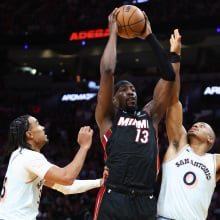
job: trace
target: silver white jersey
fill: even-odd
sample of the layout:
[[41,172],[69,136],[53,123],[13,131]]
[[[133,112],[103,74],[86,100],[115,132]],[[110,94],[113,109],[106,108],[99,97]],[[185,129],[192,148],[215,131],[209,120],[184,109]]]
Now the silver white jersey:
[[211,200],[216,184],[216,162],[215,155],[206,153],[204,156],[200,156],[194,153],[188,144],[175,158],[167,162],[162,164],[162,179],[161,188],[158,200],[158,216],[161,216],[177,220],[205,220],[207,216],[209,207]]
[[0,219],[9,220],[35,220],[38,213],[38,210],[43,183],[44,176],[49,169],[53,166],[42,154],[32,150],[24,149],[19,149],[15,150],[12,154],[9,161],[8,167],[4,181],[0,199]]

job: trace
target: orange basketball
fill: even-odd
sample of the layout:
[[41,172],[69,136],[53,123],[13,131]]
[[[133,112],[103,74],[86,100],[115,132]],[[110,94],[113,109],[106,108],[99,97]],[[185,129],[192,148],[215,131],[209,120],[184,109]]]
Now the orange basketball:
[[124,5],[119,8],[119,12],[117,16],[118,31],[118,35],[123,38],[130,39],[140,36],[144,31],[145,29],[145,18],[142,11],[137,7],[133,5]]

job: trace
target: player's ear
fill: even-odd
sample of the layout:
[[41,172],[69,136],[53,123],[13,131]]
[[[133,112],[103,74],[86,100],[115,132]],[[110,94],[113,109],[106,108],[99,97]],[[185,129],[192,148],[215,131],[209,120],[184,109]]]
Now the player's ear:
[[113,103],[114,107],[118,108],[119,107],[119,103],[117,98],[114,96],[113,99]]
[[208,140],[207,140],[210,145],[213,145],[214,143],[214,138],[213,137],[209,135],[208,138]]
[[33,136],[31,131],[29,130],[27,131],[26,131],[25,135],[26,133],[26,138],[29,139],[31,139]]

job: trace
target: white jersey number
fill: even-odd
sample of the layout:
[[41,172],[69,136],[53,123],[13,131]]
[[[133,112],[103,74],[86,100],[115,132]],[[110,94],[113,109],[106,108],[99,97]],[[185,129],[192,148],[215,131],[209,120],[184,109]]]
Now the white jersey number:
[[149,131],[145,129],[141,130],[143,129],[137,129],[137,134],[136,135],[135,142],[140,142],[145,144],[148,143]]

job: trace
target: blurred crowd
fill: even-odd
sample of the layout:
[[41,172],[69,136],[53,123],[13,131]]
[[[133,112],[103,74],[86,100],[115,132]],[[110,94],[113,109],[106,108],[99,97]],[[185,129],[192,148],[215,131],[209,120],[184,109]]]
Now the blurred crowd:
[[[13,35],[29,33],[40,33],[51,34],[70,33],[74,31],[105,27],[107,26],[107,17],[114,7],[118,7],[124,4],[132,4],[139,1],[125,0],[114,1],[110,0],[101,1],[95,0],[42,0],[38,1],[34,0],[30,1],[18,0],[0,1],[0,34],[6,34]],[[145,2],[147,3],[135,4],[140,8],[146,12],[153,24],[164,23],[177,23],[179,24],[184,23],[190,26],[194,20],[197,22],[197,26],[204,26],[208,24],[210,17],[213,21],[219,16],[220,2],[217,0],[183,0],[179,1],[171,0],[149,0]]]

